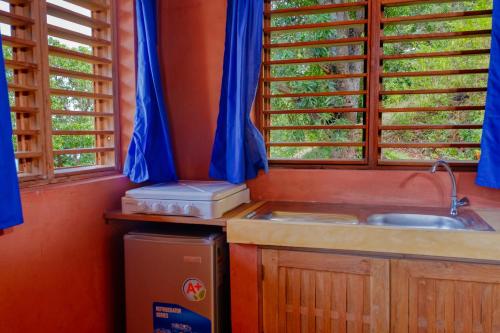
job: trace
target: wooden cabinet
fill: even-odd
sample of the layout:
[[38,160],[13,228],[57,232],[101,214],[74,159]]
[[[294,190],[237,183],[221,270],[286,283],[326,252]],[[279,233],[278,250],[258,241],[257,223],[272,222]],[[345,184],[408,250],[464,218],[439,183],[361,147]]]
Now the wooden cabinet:
[[265,333],[292,332],[308,332],[363,333],[368,332],[389,333],[389,260],[324,253],[263,249],[262,256],[263,281],[262,286],[262,311],[263,329]]
[[432,260],[416,260],[382,259],[351,255],[341,255],[330,253],[266,249],[262,249],[262,293],[261,297],[262,325],[264,333],[312,332],[341,333],[500,333],[500,265],[479,264]]
[[424,332],[469,333],[500,333],[500,266],[479,264],[473,264],[439,261],[405,260],[391,260],[391,332],[396,333]]

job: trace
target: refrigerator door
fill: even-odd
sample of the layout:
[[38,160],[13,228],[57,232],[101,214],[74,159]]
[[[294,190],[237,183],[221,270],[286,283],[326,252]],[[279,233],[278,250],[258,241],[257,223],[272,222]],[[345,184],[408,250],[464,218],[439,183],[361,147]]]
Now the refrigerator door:
[[216,291],[215,272],[215,241],[217,237],[212,235],[203,237],[171,236],[141,234],[137,233],[124,236],[125,248],[125,277],[126,291],[127,333],[145,333],[149,332],[162,333],[195,333],[215,332],[215,295]]

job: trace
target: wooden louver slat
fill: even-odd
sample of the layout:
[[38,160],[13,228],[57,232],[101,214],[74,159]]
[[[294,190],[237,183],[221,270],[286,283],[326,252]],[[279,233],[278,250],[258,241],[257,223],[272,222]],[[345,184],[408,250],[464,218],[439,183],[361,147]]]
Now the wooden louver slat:
[[57,110],[56,110],[52,109],[51,112],[54,115],[75,116],[82,116],[98,118],[101,117],[113,117],[114,115],[113,113],[109,112],[110,113],[100,112],[80,111]]
[[264,98],[286,98],[284,97],[292,98],[313,97],[340,96],[362,95],[366,94],[366,91],[333,91],[331,92],[324,92],[302,93],[289,93],[283,94],[263,95]]
[[286,48],[300,48],[313,47],[318,48],[316,47],[333,46],[341,46],[361,44],[367,42],[367,37],[357,37],[355,38],[348,38],[332,39],[324,40],[306,41],[287,43],[275,43],[265,44],[264,47],[269,49]]
[[360,1],[358,2],[351,2],[347,3],[331,4],[319,5],[303,7],[293,8],[289,8],[270,10],[265,10],[264,14],[268,16],[272,16],[276,17],[285,16],[308,15],[314,14],[331,13],[345,11],[350,11],[364,8],[368,5],[368,1]]
[[404,16],[398,17],[384,18],[380,21],[384,24],[397,24],[420,22],[435,22],[442,21],[459,20],[469,18],[477,18],[492,17],[492,10],[480,10],[478,11],[455,12],[445,13],[424,15]]
[[385,7],[404,6],[416,5],[427,4],[439,4],[452,3],[457,1],[455,0],[381,0],[380,4]]
[[378,128],[381,130],[389,130],[393,131],[400,130],[425,130],[448,129],[479,129],[483,128],[481,124],[447,124],[443,125],[383,125]]
[[477,143],[451,142],[437,142],[435,143],[380,143],[379,146],[381,148],[436,148],[479,148],[481,144]]
[[262,112],[266,114],[289,114],[322,113],[352,113],[365,112],[368,110],[365,108],[352,108],[348,107],[350,108],[341,108],[319,109],[299,109],[277,110],[263,110]]
[[444,70],[436,71],[414,72],[389,72],[381,73],[381,77],[385,78],[402,77],[412,77],[435,76],[445,76],[456,75],[479,74],[487,74],[489,70],[487,69],[466,69],[464,70]]
[[39,89],[38,88],[37,86],[24,85],[11,83],[9,84],[8,85],[8,89],[15,92],[35,92]]
[[111,100],[113,99],[113,95],[106,94],[102,94],[90,92],[80,91],[71,90],[59,89],[51,89],[49,94],[56,96],[66,96],[73,97],[86,98],[100,100]]
[[57,150],[53,151],[54,155],[69,155],[84,154],[103,153],[108,152],[112,152],[114,151],[114,147],[100,147],[98,148],[87,148],[69,149]]
[[88,45],[95,47],[107,46],[111,46],[111,41],[102,39],[90,36],[77,32],[60,27],[49,24],[48,27],[48,33],[52,36],[57,37],[71,41]]
[[85,54],[83,53],[54,46],[49,45],[48,50],[49,50],[49,54],[57,56],[81,61],[86,62],[97,65],[104,64],[108,65],[112,64],[112,60],[108,58]]
[[54,135],[67,135],[65,136],[73,135],[77,135],[75,136],[82,135],[110,135],[114,133],[114,131],[112,130],[53,130],[52,133]]
[[11,36],[2,35],[2,39],[3,45],[14,47],[34,47],[36,46],[36,42],[26,39],[18,38]]
[[268,146],[281,147],[361,147],[366,145],[362,142],[269,142],[265,144]]
[[486,92],[487,88],[485,87],[480,87],[476,88],[458,88],[436,89],[426,89],[404,90],[384,90],[380,91],[380,95],[400,95],[423,94],[445,94],[456,93],[479,92]]
[[113,81],[111,76],[105,76],[86,73],[72,70],[68,70],[60,68],[52,67],[50,67],[49,70],[51,75],[57,75],[61,76],[74,78],[86,80],[90,80],[96,82],[104,81],[109,82]]
[[397,54],[391,55],[382,55],[382,60],[394,60],[406,59],[429,58],[433,58],[454,57],[473,56],[490,55],[490,49],[479,49],[477,50],[450,51],[422,53]]
[[36,107],[25,107],[15,106],[11,106],[11,112],[18,114],[21,114],[34,113],[38,112],[38,108]]
[[294,81],[307,81],[330,80],[338,79],[357,78],[362,78],[367,77],[367,73],[354,73],[350,74],[336,74],[316,76],[307,76],[285,77],[267,77],[262,80],[268,82]]
[[14,69],[29,70],[36,70],[39,66],[35,63],[34,63],[23,61],[13,60],[8,59],[4,60],[6,68]]
[[3,1],[12,5],[23,5],[28,4],[34,0],[3,0]]
[[266,126],[265,129],[270,130],[315,130],[344,129],[364,129],[367,127],[364,125],[308,125],[306,126]]
[[14,135],[23,136],[32,136],[37,135],[41,132],[38,130],[26,130],[14,129],[13,132]]
[[319,29],[338,28],[350,28],[358,26],[363,26],[367,24],[367,20],[349,20],[347,21],[320,23],[306,24],[285,26],[271,27],[264,29],[265,33],[277,32],[298,31],[307,31]]
[[15,158],[19,160],[31,159],[38,158],[42,157],[43,154],[40,152],[27,152],[17,151],[15,154]]
[[82,25],[87,26],[93,28],[110,28],[110,24],[107,22],[95,19],[91,17],[76,13],[72,11],[59,6],[52,3],[47,3],[47,14],[69,21]]
[[30,17],[29,17],[8,12],[1,10],[0,11],[0,23],[3,23],[14,27],[21,26],[32,25],[36,22]]
[[384,113],[405,112],[430,112],[453,111],[477,111],[484,110],[484,105],[459,106],[453,106],[445,105],[447,106],[427,107],[410,107],[388,108],[380,108],[379,111]]
[[110,7],[106,0],[65,0],[65,1],[70,3],[90,10],[102,12],[100,11],[107,11],[111,8]]
[[293,64],[316,63],[325,63],[348,62],[355,62],[364,61],[367,57],[364,55],[351,55],[347,56],[324,57],[318,58],[296,59],[277,60],[265,61],[263,65],[288,65]]
[[450,32],[436,33],[418,34],[408,35],[388,36],[384,36],[381,38],[383,42],[388,43],[397,43],[406,41],[429,40],[447,40],[457,38],[489,37],[491,34],[491,29],[487,30],[480,30],[468,31]]

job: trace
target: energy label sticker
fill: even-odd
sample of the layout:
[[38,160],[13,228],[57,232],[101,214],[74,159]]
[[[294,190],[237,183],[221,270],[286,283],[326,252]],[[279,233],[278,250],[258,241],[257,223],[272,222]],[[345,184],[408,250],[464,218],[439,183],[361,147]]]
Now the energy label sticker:
[[184,281],[182,288],[183,293],[186,298],[191,301],[196,301],[196,302],[204,300],[206,296],[206,289],[204,284],[201,280],[194,278],[189,278]]
[[207,318],[199,314],[177,304],[154,302],[153,305],[153,319],[154,333],[212,333],[211,321]]

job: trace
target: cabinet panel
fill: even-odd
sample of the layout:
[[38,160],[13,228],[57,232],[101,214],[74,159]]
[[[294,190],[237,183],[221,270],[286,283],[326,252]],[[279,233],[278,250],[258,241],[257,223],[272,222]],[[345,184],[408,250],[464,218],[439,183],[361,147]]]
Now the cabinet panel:
[[392,260],[391,265],[391,333],[418,332],[467,333],[471,332],[484,333],[500,333],[500,266],[434,261],[404,260]]
[[296,251],[274,250],[264,249],[262,253],[263,277],[262,292],[263,327],[265,333],[311,332],[366,333],[371,332],[382,333],[389,332],[389,260],[342,255]]

